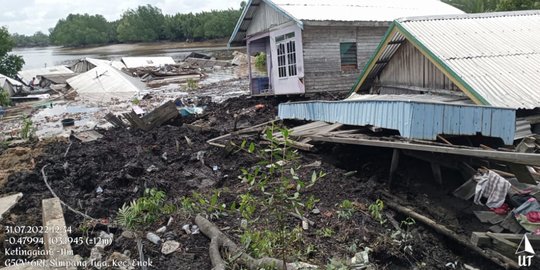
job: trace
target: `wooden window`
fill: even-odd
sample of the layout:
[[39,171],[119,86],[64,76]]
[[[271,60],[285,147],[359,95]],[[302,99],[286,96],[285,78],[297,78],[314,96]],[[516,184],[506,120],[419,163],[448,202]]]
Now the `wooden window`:
[[279,78],[289,77],[297,75],[297,64],[296,51],[295,36],[294,32],[278,36],[275,38],[277,50],[278,70],[278,74]]
[[341,69],[344,71],[349,70],[353,70],[357,69],[357,44],[354,42],[343,42],[345,43],[340,43],[340,49]]
[[289,72],[288,76],[295,76],[297,75],[296,58],[296,49],[295,42],[296,41],[292,40],[287,43],[287,52],[288,68],[288,72]]

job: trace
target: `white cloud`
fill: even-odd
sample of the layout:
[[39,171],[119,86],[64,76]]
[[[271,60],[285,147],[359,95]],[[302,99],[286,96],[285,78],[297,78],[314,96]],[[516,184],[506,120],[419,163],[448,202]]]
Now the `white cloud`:
[[115,20],[120,18],[121,14],[129,8],[133,9],[140,5],[150,4],[158,7],[162,10],[164,14],[170,14],[196,12],[234,8],[239,8],[242,0],[136,0],[125,0],[121,1],[107,0],[19,0],[2,3],[3,14],[0,17],[0,26],[7,26],[10,32],[30,35],[38,31],[42,31],[48,34],[48,28],[53,28],[58,20],[64,18],[71,13],[101,14],[108,20]]

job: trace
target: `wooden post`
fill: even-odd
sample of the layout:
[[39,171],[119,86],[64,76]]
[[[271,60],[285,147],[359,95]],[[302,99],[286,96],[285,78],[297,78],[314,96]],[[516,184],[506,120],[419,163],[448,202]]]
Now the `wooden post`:
[[430,162],[434,178],[436,182],[440,185],[442,185],[442,176],[441,169],[440,165],[434,162]]
[[399,163],[400,150],[396,149],[394,149],[393,152],[391,164],[390,168],[389,181],[389,185],[391,185],[396,172],[398,167]]

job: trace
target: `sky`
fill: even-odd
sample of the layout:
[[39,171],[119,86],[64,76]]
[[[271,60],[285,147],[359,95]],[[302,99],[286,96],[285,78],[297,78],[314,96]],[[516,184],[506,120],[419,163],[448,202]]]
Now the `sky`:
[[135,9],[137,6],[149,4],[160,8],[164,14],[170,14],[208,11],[215,9],[239,8],[242,0],[0,0],[2,12],[0,16],[0,26],[6,26],[10,33],[15,33],[31,35],[38,31],[48,34],[48,29],[54,27],[59,19],[65,18],[69,13],[78,13],[99,14],[103,15],[107,20],[112,21],[120,18],[122,13],[128,9]]

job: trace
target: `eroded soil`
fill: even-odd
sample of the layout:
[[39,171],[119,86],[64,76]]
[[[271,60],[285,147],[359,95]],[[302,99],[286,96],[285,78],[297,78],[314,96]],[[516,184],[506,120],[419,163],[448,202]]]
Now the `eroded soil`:
[[[40,170],[44,167],[51,187],[64,202],[94,218],[102,220],[87,233],[97,235],[101,229],[114,233],[115,243],[105,249],[106,257],[116,251],[121,253],[128,250],[132,259],[137,257],[135,242],[122,236],[122,230],[113,224],[118,210],[123,204],[141,196],[145,188],[157,188],[166,192],[169,202],[179,205],[181,196],[189,196],[194,191],[209,195],[216,189],[221,191],[220,202],[230,206],[247,187],[238,178],[241,168],[248,168],[259,162],[254,156],[228,148],[224,149],[208,145],[206,141],[237,129],[252,126],[275,118],[278,103],[286,100],[273,98],[251,98],[243,96],[220,104],[210,103],[203,116],[175,120],[149,132],[115,129],[99,131],[105,136],[98,141],[83,143],[74,140],[65,157],[69,142],[58,141],[47,144],[41,153],[31,153],[36,165],[25,167],[23,171],[11,172],[4,187],[0,189],[0,194],[23,192],[24,196],[19,203],[1,222],[2,226],[11,225],[41,225],[41,200],[52,196],[43,181]],[[396,244],[391,235],[397,230],[388,223],[382,224],[372,218],[367,208],[388,189],[386,182],[392,152],[375,148],[321,144],[315,153],[301,153],[301,164],[318,164],[313,167],[303,167],[298,173],[308,177],[313,170],[324,171],[327,175],[307,192],[306,196],[313,195],[320,200],[317,204],[320,214],[309,214],[308,218],[316,223],[314,227],[305,232],[297,254],[289,254],[294,258],[324,267],[333,258],[347,259],[367,247],[373,249],[370,259],[378,269],[449,269],[447,263],[457,263],[456,269],[462,269],[464,263],[483,269],[498,269],[493,265],[420,224],[413,225],[409,231],[413,238],[405,246]],[[453,198],[449,192],[462,181],[454,172],[445,172],[445,186],[441,188],[431,181],[421,161],[406,160],[400,164],[398,181],[391,192],[410,203],[415,209],[460,233],[467,234],[482,227],[472,216],[472,203]],[[145,255],[153,261],[152,269],[211,269],[208,251],[209,240],[202,234],[188,235],[181,227],[185,224],[193,224],[193,216],[180,213],[172,215],[173,223],[161,237],[178,241],[181,245],[179,250],[170,255],[163,255],[158,246],[144,240]],[[227,216],[212,220],[238,243],[241,230],[239,213],[230,210]],[[83,228],[89,222],[64,208],[66,223],[73,228],[72,236],[83,235]],[[353,201],[357,210],[349,220],[338,218],[338,204],[347,199]],[[83,257],[89,257],[91,247],[72,245],[75,252]],[[315,233],[327,227],[335,233],[329,237]],[[154,231],[168,222],[168,216],[151,226]],[[383,209],[399,223],[407,218]],[[256,134],[247,138],[264,148]],[[1,154],[0,161],[6,155],[20,150],[8,149]],[[341,98],[322,95],[311,98]],[[27,164],[29,158],[21,158],[20,163]],[[298,224],[298,220],[291,218],[289,223]],[[306,253],[307,246],[315,249]],[[7,245],[2,241],[0,250]],[[244,138],[234,138],[238,143]],[[153,166],[158,170],[147,170]],[[7,257],[0,255],[2,261]],[[10,167],[19,165],[5,164]]]

